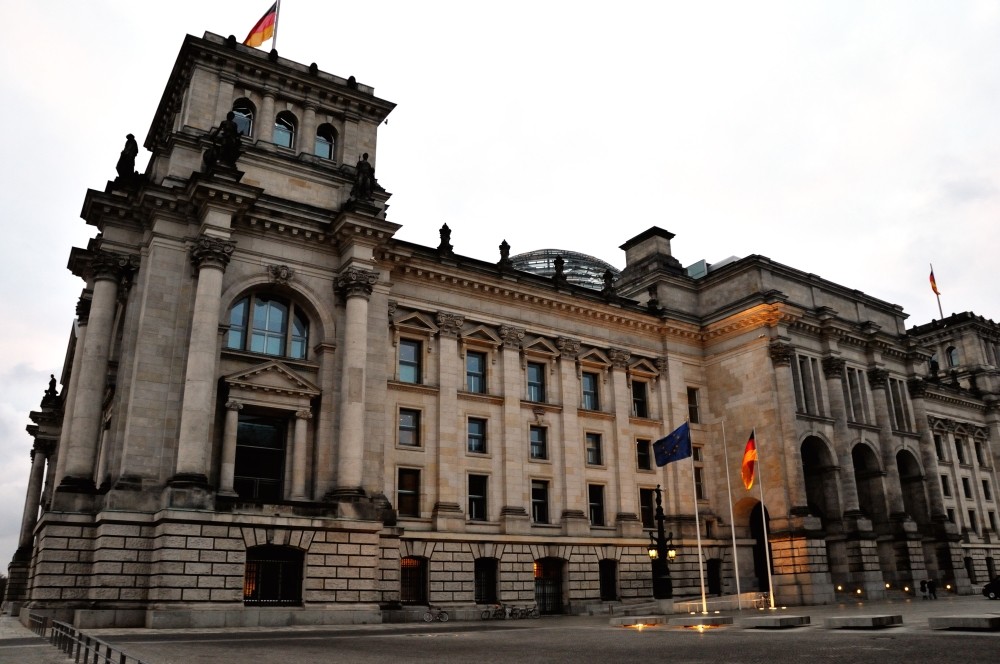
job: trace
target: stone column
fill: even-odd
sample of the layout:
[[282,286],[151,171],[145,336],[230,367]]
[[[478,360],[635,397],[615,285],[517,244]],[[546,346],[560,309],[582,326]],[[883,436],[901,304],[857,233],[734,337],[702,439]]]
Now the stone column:
[[[613,480],[607,488],[608,512],[613,508],[619,535],[625,537],[637,537],[641,535],[641,525],[635,512],[637,486],[634,481],[635,455],[635,446],[629,421],[632,411],[632,397],[628,371],[628,366],[631,355],[627,350],[611,348],[607,351],[613,365],[612,375],[615,411],[616,415],[613,435],[607,446],[605,463],[614,471],[608,474]],[[654,397],[651,384],[647,398],[651,400]]]
[[273,130],[275,122],[275,111],[274,107],[275,97],[274,91],[266,90],[264,94],[262,106],[259,119],[257,135],[259,140],[269,143],[273,142]]
[[295,419],[292,457],[292,485],[291,500],[307,500],[306,487],[307,455],[308,441],[307,436],[308,422],[312,417],[312,413],[308,410],[300,410],[295,413]]
[[236,496],[234,485],[235,461],[239,420],[239,412],[243,409],[243,404],[235,400],[229,400],[225,405],[226,411],[224,424],[222,458],[221,459],[219,485],[217,494],[227,496]]
[[[553,507],[560,510],[564,535],[573,536],[589,536],[590,530],[587,509],[587,501],[584,490],[585,485],[583,448],[579,445],[572,446],[560,445],[553,452],[553,465],[562,470],[553,474],[561,483],[561,491],[554,491],[558,502],[553,501]],[[577,440],[580,432],[578,410],[580,404],[579,375],[575,360],[579,353],[581,345],[579,340],[562,337],[555,341],[561,353],[559,363],[560,392],[562,396],[563,409],[560,415],[563,440]],[[557,466],[555,457],[557,452],[560,458]]]
[[503,341],[502,363],[503,424],[502,433],[505,443],[500,451],[502,458],[502,506],[500,515],[503,533],[526,533],[530,531],[530,519],[526,506],[530,504],[529,491],[526,487],[526,471],[528,467],[528,424],[522,419],[520,402],[526,392],[520,360],[520,347],[526,331],[522,328],[501,324],[498,334]]
[[334,487],[335,459],[336,458],[334,424],[335,404],[331,396],[335,393],[337,370],[336,345],[321,343],[315,347],[315,355],[319,364],[319,385],[323,395],[320,404],[316,427],[313,470],[313,500],[320,500]]
[[932,521],[942,524],[947,523],[947,515],[943,500],[937,456],[932,433],[928,423],[926,406],[924,398],[927,387],[926,383],[920,378],[915,378],[908,381],[908,390],[910,394],[913,412],[920,436],[919,449],[924,472],[924,480],[930,502],[929,509]]
[[367,350],[368,306],[374,284],[378,281],[378,272],[351,267],[342,272],[337,279],[336,286],[346,300],[344,343],[340,393],[340,411],[341,415],[337,464],[337,487],[333,492],[334,497],[364,496],[362,485]]
[[[787,495],[789,514],[808,515],[808,502],[806,494],[799,442],[796,435],[795,418],[796,411],[791,364],[795,356],[794,349],[790,344],[780,341],[772,341],[768,349],[774,368],[774,374],[777,402],[777,419],[779,426],[776,431],[781,437],[781,441],[764,441],[764,450],[779,448],[784,451],[785,489]],[[774,487],[776,482],[771,478],[767,486]]]
[[298,138],[298,144],[297,151],[300,153],[315,154],[316,122],[316,106],[308,102],[305,106],[305,111]]
[[176,472],[169,484],[207,487],[208,453],[211,449],[210,428],[214,412],[219,330],[219,313],[223,276],[235,247],[235,242],[202,235],[191,250],[191,258],[198,272],[190,339],[188,348],[177,453]]
[[872,369],[867,373],[875,407],[876,423],[879,428],[879,445],[885,474],[884,484],[890,517],[902,518],[905,511],[902,498],[902,491],[896,461],[893,453],[892,422],[889,410],[887,395],[887,386],[888,372],[880,369]]
[[36,441],[30,454],[32,459],[17,550],[14,558],[26,560],[30,559],[35,525],[37,520],[46,463],[50,451],[43,445]]
[[68,455],[66,451],[70,444],[70,433],[72,429],[72,416],[76,400],[76,395],[82,364],[87,326],[89,316],[91,300],[81,296],[77,304],[76,342],[74,348],[69,384],[64,391],[63,418],[59,441],[56,452],[56,461],[52,483],[54,491],[63,478]]
[[[464,492],[464,474],[455,472],[462,464],[466,430],[458,418],[457,392],[464,376],[459,365],[460,356],[456,340],[464,323],[464,316],[447,312],[437,312],[436,321],[439,328],[438,341],[438,380],[439,384],[437,422],[438,433],[435,454],[437,496],[434,503],[433,514],[436,528],[440,531],[453,531],[465,529],[464,513],[460,502]],[[432,494],[431,486],[427,492]]]
[[94,475],[97,458],[97,447],[101,431],[101,418],[115,314],[117,307],[118,285],[121,271],[132,264],[129,256],[99,252],[92,257],[93,291],[88,320],[88,327],[81,354],[68,443],[65,450],[65,475],[61,479],[59,491],[91,492],[95,490]]
[[822,366],[826,382],[832,418],[834,419],[834,445],[840,468],[840,482],[844,513],[855,514],[859,512],[859,500],[854,470],[851,443],[851,433],[847,425],[845,400],[844,400],[842,379],[845,363],[842,358],[829,356],[822,359]]

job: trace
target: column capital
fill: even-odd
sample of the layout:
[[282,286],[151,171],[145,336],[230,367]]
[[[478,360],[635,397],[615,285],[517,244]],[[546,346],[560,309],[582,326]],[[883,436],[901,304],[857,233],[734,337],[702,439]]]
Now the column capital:
[[880,368],[870,368],[867,372],[870,387],[873,389],[886,389],[889,373],[887,370]]
[[216,267],[224,271],[229,263],[235,248],[235,242],[202,235],[195,242],[191,249],[191,259],[194,266],[200,270],[205,267]]
[[611,360],[613,367],[620,369],[626,369],[631,356],[630,351],[616,348],[608,348],[608,355],[610,360]]
[[767,348],[772,361],[775,366],[790,366],[792,360],[794,356],[794,349],[792,345],[788,343],[779,341],[772,341]]
[[299,410],[295,412],[295,417],[300,420],[309,420],[313,418],[312,412],[308,410]]
[[89,267],[94,280],[109,280],[117,282],[124,276],[130,274],[139,267],[139,256],[107,251],[96,251],[90,259]]
[[842,378],[844,369],[846,362],[843,358],[830,356],[822,358],[822,365],[825,377],[828,379],[838,379]]
[[575,359],[579,354],[581,347],[581,343],[579,340],[566,337],[560,337],[556,339],[556,346],[560,351],[561,357],[569,359]]
[[243,403],[233,399],[229,399],[225,404],[225,409],[233,411],[239,411],[243,409]]
[[911,398],[916,399],[925,398],[928,386],[925,380],[918,377],[908,379],[907,386]]
[[336,289],[347,299],[354,297],[361,297],[367,300],[371,296],[374,286],[378,279],[379,273],[376,271],[371,271],[352,267],[346,269],[338,275],[336,282]]
[[465,318],[463,315],[440,311],[436,315],[436,323],[439,328],[439,334],[442,336],[457,337],[461,331]]
[[504,324],[499,327],[499,335],[503,342],[505,348],[519,349],[525,334],[525,329]]

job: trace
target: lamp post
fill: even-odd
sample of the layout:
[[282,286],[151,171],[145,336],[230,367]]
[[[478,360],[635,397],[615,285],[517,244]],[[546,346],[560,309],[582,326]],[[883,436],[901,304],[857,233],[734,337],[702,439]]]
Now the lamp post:
[[655,490],[656,502],[655,518],[657,525],[657,535],[655,540],[651,532],[648,551],[652,566],[652,575],[653,595],[654,599],[672,599],[672,581],[669,570],[668,562],[676,557],[676,551],[672,546],[672,532],[666,535],[664,526],[665,516],[662,507],[662,490],[658,484]]

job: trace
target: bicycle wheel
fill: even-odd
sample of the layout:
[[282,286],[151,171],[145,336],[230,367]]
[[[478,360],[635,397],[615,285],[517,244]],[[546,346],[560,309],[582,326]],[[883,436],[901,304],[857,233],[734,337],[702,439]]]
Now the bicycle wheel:
[[450,618],[448,612],[441,610],[438,615],[438,620],[442,622],[448,622]]
[[423,618],[424,622],[431,622],[435,619],[429,610],[423,614]]
[[486,620],[490,619],[492,615],[492,611],[488,609],[487,610],[483,610],[481,614],[481,618],[482,620]]

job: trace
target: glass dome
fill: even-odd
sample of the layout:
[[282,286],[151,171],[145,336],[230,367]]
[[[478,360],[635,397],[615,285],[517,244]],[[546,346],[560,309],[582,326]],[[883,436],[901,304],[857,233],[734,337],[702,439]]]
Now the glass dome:
[[621,271],[608,263],[595,257],[577,252],[555,249],[542,249],[516,255],[510,259],[516,269],[551,278],[555,273],[555,259],[561,257],[564,261],[563,272],[568,283],[597,290],[604,289],[604,273],[609,269],[617,280]]

